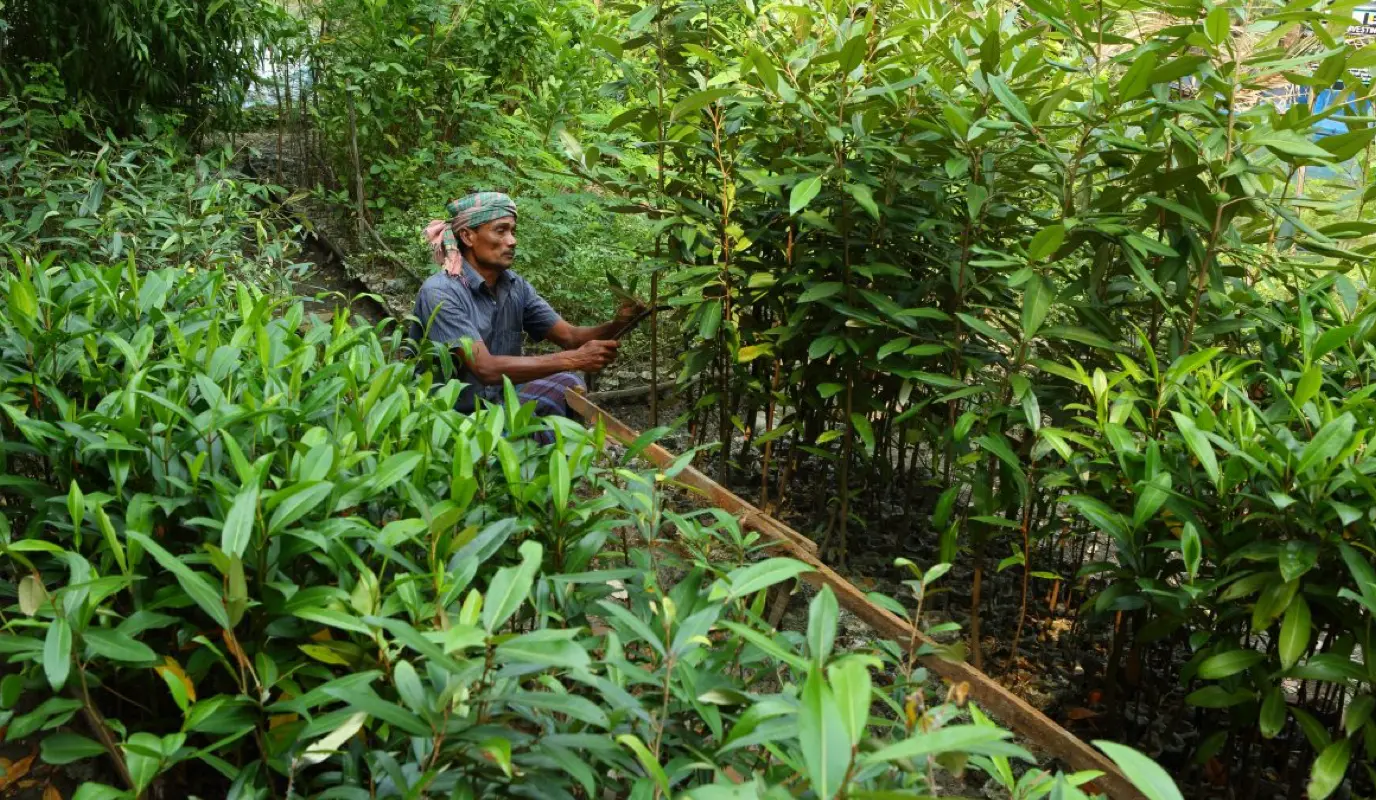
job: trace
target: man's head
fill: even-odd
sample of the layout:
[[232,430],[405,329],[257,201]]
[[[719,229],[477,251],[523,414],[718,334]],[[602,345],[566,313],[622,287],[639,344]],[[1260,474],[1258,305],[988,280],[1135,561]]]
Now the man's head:
[[449,203],[447,208],[452,218],[452,229],[457,239],[457,244],[464,257],[476,266],[488,269],[503,270],[509,268],[514,261],[517,241],[515,235],[517,216],[515,203],[507,195],[496,192],[479,192]]

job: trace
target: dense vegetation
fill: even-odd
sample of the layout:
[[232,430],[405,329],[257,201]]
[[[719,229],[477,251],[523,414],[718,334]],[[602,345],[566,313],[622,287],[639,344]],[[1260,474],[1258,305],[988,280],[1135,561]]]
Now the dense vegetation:
[[[83,717],[102,743],[65,731],[44,738],[47,761],[115,754],[112,784],[142,789],[159,774],[187,783],[201,759],[247,795],[369,796],[423,783],[433,795],[570,794],[730,796],[725,781],[755,774],[758,793],[808,789],[819,797],[897,787],[937,790],[937,766],[984,770],[1017,797],[1075,795],[1032,772],[1018,788],[996,728],[956,723],[957,698],[928,697],[905,643],[834,653],[835,600],[817,595],[804,633],[776,633],[760,620],[763,588],[796,575],[798,564],[757,559],[731,520],[667,507],[652,477],[604,460],[598,434],[560,424],[558,444],[543,450],[527,435],[539,424],[513,403],[466,418],[451,411],[442,355],[415,379],[393,328],[312,320],[279,293],[296,252],[265,188],[232,176],[226,151],[191,156],[170,134],[178,119],[147,118],[142,139],[96,132],[136,110],[203,112],[197,82],[231,92],[266,41],[279,58],[272,127],[306,183],[356,218],[358,247],[426,269],[416,230],[451,196],[479,187],[520,195],[524,270],[570,317],[608,310],[607,269],[676,309],[647,364],[692,388],[677,425],[706,445],[719,478],[760,487],[762,504],[810,513],[829,560],[843,565],[895,526],[912,561],[968,567],[970,656],[983,667],[989,640],[1013,662],[1030,616],[1068,616],[1106,640],[1097,682],[1112,735],[1136,738],[1120,709],[1147,696],[1162,720],[1190,720],[1201,733],[1175,771],[1204,793],[1218,763],[1236,796],[1257,796],[1268,763],[1292,796],[1372,791],[1376,508],[1366,436],[1372,426],[1371,127],[1364,78],[1376,51],[1344,43],[1349,7],[1307,3],[837,3],[667,2],[649,6],[525,0],[317,0],[282,10],[237,1],[232,22],[172,14],[216,60],[187,55],[172,92],[114,99],[56,45],[16,47],[24,4],[0,12],[7,83],[2,241],[10,244],[0,395],[5,511],[6,651],[21,670],[3,679],[11,740]],[[991,633],[983,617],[990,581],[1016,574],[1017,624]],[[1281,84],[1340,89],[1338,104],[1275,106],[1263,93]],[[1314,139],[1316,124],[1338,114],[1348,132]],[[121,22],[178,43],[181,32]],[[684,552],[653,545],[672,530]]]
[[[601,431],[554,419],[555,445],[541,447],[530,434],[547,426],[515,401],[468,416],[454,411],[458,382],[435,383],[444,353],[417,378],[396,329],[307,316],[302,303],[257,289],[251,267],[218,259],[222,240],[191,239],[170,265],[157,257],[177,246],[155,220],[118,227],[120,198],[139,194],[160,206],[217,196],[226,239],[249,244],[232,183],[213,179],[200,159],[194,177],[176,181],[161,161],[116,182],[106,227],[78,225],[51,239],[46,214],[13,214],[4,232],[15,241],[0,323],[0,408],[5,412],[0,540],[9,599],[0,651],[14,667],[0,682],[1,716],[9,742],[39,735],[41,760],[53,766],[107,756],[108,779],[81,785],[76,798],[141,797],[158,790],[208,796],[416,797],[777,796],[801,776],[818,796],[941,786],[942,773],[977,766],[1023,797],[1075,796],[1093,774],[1014,773],[1011,764],[1031,758],[976,709],[961,723],[963,692],[934,693],[916,659],[927,646],[881,641],[844,653],[835,648],[840,608],[828,589],[812,598],[806,631],[778,633],[762,621],[765,590],[808,569],[798,561],[758,556],[761,543],[724,514],[667,507],[657,477],[607,460]],[[99,172],[105,154],[69,159],[35,149],[28,163],[46,174]],[[1139,777],[1170,786],[1159,767],[1106,743]],[[53,215],[84,219],[68,202],[94,205],[88,190],[59,195]],[[20,103],[9,111],[33,127],[53,122],[42,106]],[[260,252],[291,247],[284,230],[256,243]],[[917,600],[943,572],[937,567],[913,582]],[[107,252],[116,236],[129,236],[128,255]],[[126,165],[145,155],[139,142],[127,142]]]

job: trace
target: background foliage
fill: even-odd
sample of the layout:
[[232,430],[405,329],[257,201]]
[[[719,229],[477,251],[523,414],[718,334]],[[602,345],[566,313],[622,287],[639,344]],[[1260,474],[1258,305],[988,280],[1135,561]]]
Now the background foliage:
[[[451,198],[471,189],[506,189],[521,198],[524,272],[572,319],[609,312],[606,270],[677,310],[666,323],[683,339],[650,355],[650,373],[676,371],[690,399],[682,419],[722,480],[761,487],[761,504],[799,514],[839,566],[896,539],[896,557],[957,567],[975,664],[993,669],[989,643],[1014,664],[1028,623],[1065,621],[1103,648],[1082,666],[1114,736],[1150,742],[1121,710],[1148,700],[1162,726],[1186,720],[1201,733],[1171,765],[1198,792],[1215,791],[1219,763],[1238,793],[1370,791],[1376,750],[1371,652],[1376,595],[1370,458],[1371,255],[1369,78],[1376,51],[1344,41],[1354,4],[1247,2],[808,3],[311,0],[286,13],[261,3],[112,5],[56,32],[113,47],[108,70],[52,36],[20,37],[23,3],[0,11],[6,81],[1,241],[8,243],[4,444],[16,616],[10,701],[92,676],[96,700],[25,718],[30,731],[158,675],[149,665],[193,647],[200,662],[177,668],[225,705],[201,712],[173,679],[158,707],[109,715],[112,749],[143,776],[195,759],[244,770],[256,792],[284,780],[321,793],[365,775],[399,784],[453,762],[440,784],[496,792],[518,777],[577,795],[578,774],[532,739],[501,750],[487,725],[584,739],[628,793],[666,793],[757,766],[766,787],[791,769],[824,795],[840,785],[803,716],[860,707],[859,669],[873,682],[874,734],[908,747],[951,722],[938,697],[910,715],[911,659],[902,649],[830,656],[824,599],[815,601],[816,630],[772,641],[739,587],[752,549],[725,520],[674,520],[644,478],[599,462],[574,428],[549,452],[525,438],[531,420],[511,406],[467,421],[446,413],[442,378],[418,387],[392,355],[395,332],[309,323],[301,309],[274,299],[295,250],[263,187],[230,174],[227,153],[190,154],[171,134],[179,119],[230,121],[249,69],[272,87],[277,154],[296,160],[296,177],[355,216],[358,248],[429,271],[416,231]],[[870,789],[930,780],[921,758],[894,771],[852,727],[842,779]],[[695,547],[667,585],[656,550],[619,546],[605,532],[624,527],[651,541],[671,522]],[[1039,796],[977,743],[957,747],[1017,796]],[[441,567],[479,540],[492,546],[466,579]],[[1011,590],[1020,609],[1012,626],[988,619],[990,595]],[[1335,104],[1276,102],[1285,87],[1337,91]],[[301,749],[357,722],[337,758]],[[158,546],[202,579],[157,578]],[[483,620],[496,584],[515,605],[496,625]],[[626,586],[625,616],[604,606],[613,575]],[[358,706],[336,667],[377,688]],[[329,441],[330,465],[303,478],[306,456]],[[710,650],[682,630],[732,635]],[[138,73],[133,95],[100,83]],[[704,702],[702,675],[731,678]],[[1343,131],[1317,139],[1318,125],[1338,119]],[[508,691],[548,694],[522,706]]]
[[134,133],[139,115],[148,109],[187,114],[194,126],[209,112],[231,120],[238,112],[254,74],[253,67],[266,33],[284,12],[275,4],[256,0],[224,0],[208,3],[185,0],[95,0],[91,2],[53,3],[42,0],[9,0],[0,6],[0,75],[15,85],[25,81],[27,67],[50,66],[60,72],[68,91],[76,98],[89,101],[121,133]]

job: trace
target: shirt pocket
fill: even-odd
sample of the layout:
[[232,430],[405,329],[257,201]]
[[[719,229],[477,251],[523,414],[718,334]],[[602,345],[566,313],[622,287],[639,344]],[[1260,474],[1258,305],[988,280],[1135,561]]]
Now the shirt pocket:
[[488,345],[489,352],[495,355],[508,356],[519,356],[522,352],[522,333],[519,317],[513,315],[509,301],[500,305],[494,310],[491,321],[491,335]]

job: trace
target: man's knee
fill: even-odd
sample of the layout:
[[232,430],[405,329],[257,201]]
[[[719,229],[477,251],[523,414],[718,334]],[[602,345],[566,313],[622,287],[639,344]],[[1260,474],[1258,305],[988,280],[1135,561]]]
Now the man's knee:
[[566,388],[572,388],[582,391],[586,391],[586,384],[583,378],[576,373],[568,372],[558,373],[553,377],[560,379]]

